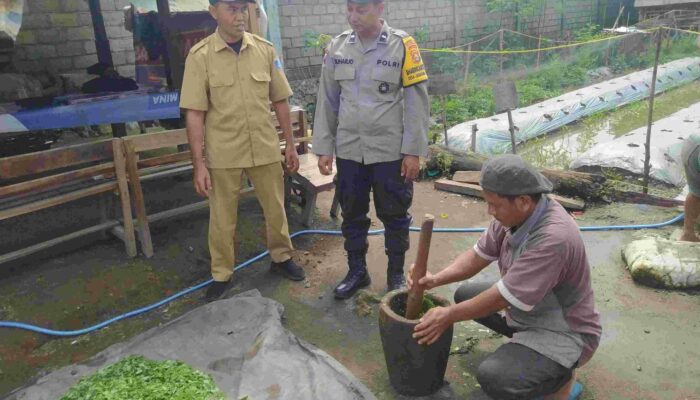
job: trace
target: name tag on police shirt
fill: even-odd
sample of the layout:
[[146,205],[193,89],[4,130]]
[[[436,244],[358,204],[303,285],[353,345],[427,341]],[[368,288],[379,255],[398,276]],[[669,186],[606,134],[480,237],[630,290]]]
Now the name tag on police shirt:
[[411,36],[403,39],[405,50],[405,55],[404,64],[402,72],[402,78],[404,87],[408,87],[427,80],[428,76],[417,44]]

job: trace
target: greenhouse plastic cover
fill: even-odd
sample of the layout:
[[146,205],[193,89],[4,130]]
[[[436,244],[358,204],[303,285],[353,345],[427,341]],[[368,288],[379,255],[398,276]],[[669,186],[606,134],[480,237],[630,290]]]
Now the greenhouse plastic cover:
[[178,360],[212,376],[227,398],[233,400],[242,398],[288,400],[350,400],[375,399],[374,395],[341,364],[324,352],[298,338],[281,325],[283,306],[274,300],[262,297],[256,289],[234,297],[210,303],[192,311],[169,323],[138,335],[125,343],[112,346],[84,363],[63,368],[38,379],[36,383],[9,395],[8,400],[56,400],[80,379],[129,355],[137,354],[153,360]]
[[[652,130],[650,161],[650,177],[680,187],[685,186],[685,180],[681,152],[684,140],[693,133],[700,133],[700,102],[653,123]],[[592,167],[617,168],[641,175],[644,171],[645,149],[647,126],[633,130],[629,133],[608,142],[598,143],[572,161],[570,169],[586,169]]]
[[[553,131],[589,115],[619,107],[626,104],[644,99],[649,96],[653,69],[651,68],[583,88],[530,106],[512,110],[515,128],[516,143],[520,143]],[[506,153],[512,149],[508,123],[507,112],[490,117],[469,121],[455,126],[448,130],[449,148],[465,151],[471,148],[471,137],[472,125],[476,124],[478,129],[476,145],[476,152],[489,155]],[[700,78],[700,58],[695,57],[678,60],[659,66],[656,88],[657,94]]]

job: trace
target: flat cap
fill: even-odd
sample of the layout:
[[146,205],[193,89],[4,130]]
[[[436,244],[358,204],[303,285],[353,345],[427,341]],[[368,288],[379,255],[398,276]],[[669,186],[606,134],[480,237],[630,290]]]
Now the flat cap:
[[550,193],[553,189],[553,185],[549,180],[533,167],[524,161],[519,155],[507,154],[494,157],[485,162],[482,167],[481,174],[480,183],[483,189],[500,195],[516,196],[521,195],[544,193]]

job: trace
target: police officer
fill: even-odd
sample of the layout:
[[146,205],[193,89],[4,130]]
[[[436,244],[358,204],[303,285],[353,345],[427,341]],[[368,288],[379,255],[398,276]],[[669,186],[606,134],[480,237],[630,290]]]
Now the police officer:
[[348,0],[347,5],[347,18],[351,28],[332,40],[327,49],[322,70],[314,123],[313,152],[319,156],[319,170],[324,176],[332,173],[334,154],[336,159],[338,183],[336,187],[343,216],[342,231],[348,256],[349,272],[335,289],[335,298],[348,299],[360,288],[370,284],[370,277],[366,268],[367,236],[370,223],[368,216],[370,191],[372,191],[377,215],[385,227],[385,251],[388,256],[387,283],[389,291],[405,286],[403,269],[405,253],[409,247],[409,229],[412,219],[408,212],[413,196],[413,182],[419,171],[419,156],[427,155],[427,136],[429,113],[429,100],[427,90],[427,76],[416,41],[406,33],[392,28],[381,18],[384,8],[384,0]]
[[217,22],[217,31],[192,47],[187,58],[181,93],[180,107],[186,110],[187,131],[194,169],[194,183],[197,193],[210,199],[209,247],[211,255],[211,270],[214,281],[207,290],[206,297],[208,301],[215,300],[224,293],[233,274],[234,256],[234,237],[237,219],[237,210],[242,174],[246,174],[253,184],[265,216],[268,248],[272,259],[271,270],[293,280],[304,280],[304,271],[292,261],[293,248],[288,231],[288,225],[284,207],[282,158],[279,147],[279,138],[270,118],[270,101],[274,109],[286,140],[285,156],[287,169],[292,173],[298,169],[299,163],[293,140],[288,99],[292,93],[272,44],[257,36],[244,31],[248,17],[248,4],[255,0],[210,0],[209,11]]

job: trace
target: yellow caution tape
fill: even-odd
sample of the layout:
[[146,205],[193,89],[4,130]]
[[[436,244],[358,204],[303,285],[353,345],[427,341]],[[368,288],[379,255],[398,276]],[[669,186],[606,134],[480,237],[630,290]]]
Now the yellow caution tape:
[[594,39],[589,41],[572,43],[568,44],[544,48],[534,49],[508,50],[454,50],[445,48],[439,49],[429,49],[421,48],[420,51],[440,53],[483,54],[501,55],[508,54],[522,54],[542,52],[561,49],[577,47],[589,44],[607,41],[618,40],[634,34],[647,34],[655,31],[661,28],[652,28],[652,29],[606,38]]

